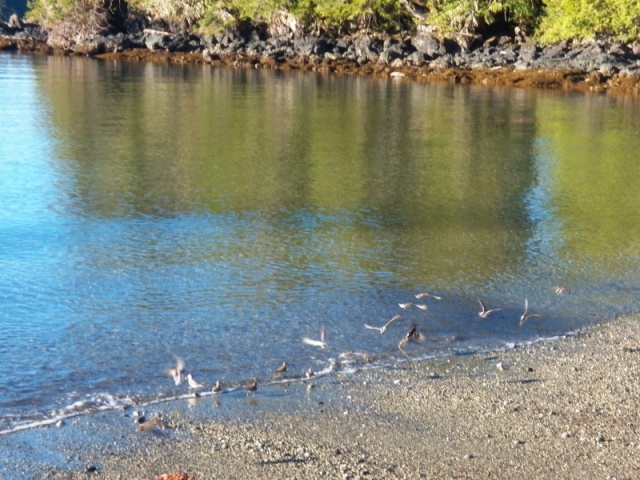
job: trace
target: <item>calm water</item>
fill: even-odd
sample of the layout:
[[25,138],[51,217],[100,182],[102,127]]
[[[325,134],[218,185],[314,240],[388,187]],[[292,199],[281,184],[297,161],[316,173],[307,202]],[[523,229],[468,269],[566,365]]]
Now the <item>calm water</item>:
[[[163,372],[181,355],[195,377],[209,386],[219,379],[231,386],[255,377],[268,383],[276,366],[286,359],[292,378],[309,368],[326,373],[355,366],[334,365],[341,351],[366,351],[379,366],[405,359],[396,344],[415,320],[428,339],[405,349],[412,358],[493,349],[563,334],[640,309],[640,264],[640,102],[599,96],[419,84],[386,80],[156,65],[129,65],[80,59],[1,55],[0,60],[0,347],[0,433],[56,418],[134,402],[151,402],[188,393]],[[444,297],[442,301],[427,299],[429,311],[398,309],[423,289]],[[404,317],[384,335],[363,329],[363,323],[381,324],[398,312]],[[302,336],[318,338],[320,325],[326,325],[328,350],[303,345]],[[477,298],[503,310],[486,320],[479,319]],[[525,297],[538,317],[519,327]],[[553,285],[571,286],[569,296],[555,296]]]

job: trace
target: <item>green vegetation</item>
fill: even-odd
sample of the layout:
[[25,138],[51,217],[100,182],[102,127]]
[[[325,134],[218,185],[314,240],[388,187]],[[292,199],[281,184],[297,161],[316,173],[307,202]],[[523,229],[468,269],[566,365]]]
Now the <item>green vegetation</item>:
[[540,26],[540,35],[543,40],[552,41],[570,38],[589,38],[605,36],[615,37],[625,40],[631,40],[638,37],[640,33],[640,0],[546,0],[545,14],[542,18]]
[[429,25],[443,36],[469,35],[518,26],[534,34],[543,41],[554,41],[562,39],[608,37],[631,40],[640,36],[640,0],[362,0],[127,0],[29,0],[30,19],[46,25],[54,25],[63,21],[71,21],[79,25],[90,26],[93,31],[110,23],[109,20],[126,10],[121,7],[126,4],[128,10],[166,23],[169,28],[187,28],[202,32],[219,30],[233,25],[250,23],[266,26],[277,24],[295,25],[299,29],[316,32],[321,30],[345,33],[363,29],[389,33],[410,31],[418,25]]

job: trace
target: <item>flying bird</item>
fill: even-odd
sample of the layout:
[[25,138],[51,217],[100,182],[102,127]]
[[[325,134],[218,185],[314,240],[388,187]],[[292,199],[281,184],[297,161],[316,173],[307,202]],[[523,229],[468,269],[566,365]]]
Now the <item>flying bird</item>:
[[501,310],[500,308],[494,309],[487,309],[484,303],[478,298],[477,300],[481,307],[481,311],[478,314],[480,318],[487,318],[491,313],[496,312]]
[[401,316],[400,315],[396,315],[384,325],[382,327],[378,327],[367,325],[369,324],[364,324],[365,328],[373,330],[378,330],[383,335],[386,331],[388,326],[389,326],[394,322],[401,318]]
[[562,286],[556,286],[552,287],[554,291],[557,295],[561,295],[568,294],[570,293],[570,289],[568,287]]
[[420,299],[427,297],[431,297],[435,299],[436,300],[442,300],[442,297],[431,294],[428,292],[423,292],[415,295],[415,298]]
[[169,374],[174,380],[176,386],[181,385],[181,373],[184,369],[185,366],[184,361],[181,357],[176,357],[176,365],[174,368],[166,369],[165,373]]
[[325,327],[321,325],[320,332],[320,340],[314,340],[306,337],[302,338],[303,343],[320,348],[325,349],[327,348]]
[[528,301],[526,297],[525,299],[525,307],[524,312],[520,318],[519,321],[519,325],[522,326],[529,318],[534,317],[539,317],[543,316],[539,314],[534,314],[528,313]]
[[426,310],[428,309],[427,305],[423,304],[417,304],[409,302],[407,303],[398,303],[399,307],[405,310],[409,309],[412,306],[422,310]]
[[398,344],[398,348],[406,355],[407,355],[403,348],[405,346],[411,341],[415,341],[418,343],[422,343],[425,341],[425,337],[422,333],[418,331],[416,325],[412,325],[410,329],[404,337],[400,341]]

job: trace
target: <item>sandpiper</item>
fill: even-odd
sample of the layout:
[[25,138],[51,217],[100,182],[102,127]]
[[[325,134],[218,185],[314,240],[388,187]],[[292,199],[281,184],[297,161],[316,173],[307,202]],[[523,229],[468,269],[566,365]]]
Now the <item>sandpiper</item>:
[[147,421],[144,421],[136,425],[136,431],[144,433],[144,432],[148,432],[157,427],[163,426],[159,418],[154,418]]
[[422,344],[426,340],[423,334],[417,330],[417,325],[412,325],[410,329],[407,333],[401,340],[398,344],[399,349],[406,355],[403,348],[408,342],[412,340]]
[[325,349],[327,348],[325,327],[321,325],[320,332],[320,340],[314,340],[306,337],[302,338],[303,343],[313,346],[319,347],[320,348]]
[[280,374],[285,372],[286,371],[288,366],[287,362],[283,362],[275,371],[276,374]]
[[165,372],[172,377],[174,381],[176,386],[181,385],[181,373],[184,369],[185,364],[181,357],[176,357],[176,364],[175,368],[166,369]]
[[214,386],[212,388],[212,393],[214,394],[218,394],[222,391],[222,387],[220,381],[218,380]]
[[245,388],[247,395],[248,395],[257,391],[257,385],[258,387],[257,379],[254,379],[252,383]]
[[423,292],[415,295],[415,298],[420,299],[427,297],[431,297],[435,299],[436,300],[442,300],[442,297],[435,295],[431,294],[428,292]]
[[388,326],[392,324],[394,322],[401,318],[401,316],[400,315],[396,315],[384,325],[382,327],[378,327],[367,325],[369,324],[364,324],[365,328],[374,330],[378,330],[383,335],[386,331]]
[[197,390],[204,387],[204,385],[198,382],[193,378],[191,374],[188,374],[187,377],[188,384],[191,389]]
[[398,303],[399,307],[405,310],[409,309],[412,306],[422,310],[426,310],[428,309],[427,305],[423,304],[417,304],[410,302],[406,303]]
[[528,301],[526,297],[525,300],[525,307],[524,312],[520,318],[519,321],[519,325],[521,326],[531,317],[541,317],[541,315],[539,314],[532,314],[528,313]]
[[494,309],[487,309],[484,303],[478,298],[477,300],[481,307],[481,311],[478,314],[480,318],[487,318],[491,313],[496,312],[501,310],[500,308]]
[[315,376],[315,374],[314,372],[310,367],[306,372],[305,374],[306,378],[310,379],[311,378]]

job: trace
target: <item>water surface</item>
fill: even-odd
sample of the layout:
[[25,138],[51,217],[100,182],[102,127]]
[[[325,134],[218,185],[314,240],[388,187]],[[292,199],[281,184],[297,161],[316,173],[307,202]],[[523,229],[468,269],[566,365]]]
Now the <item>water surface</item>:
[[[142,65],[79,59],[1,54],[0,59],[0,311],[0,365],[0,431],[5,432],[72,414],[185,395],[186,385],[176,386],[164,372],[182,355],[190,373],[209,386],[219,379],[231,388],[251,378],[272,382],[274,369],[285,359],[292,378],[309,368],[325,373],[355,366],[337,363],[340,352],[365,351],[379,367],[406,359],[396,345],[414,321],[428,341],[406,347],[410,358],[470,353],[561,335],[638,310],[640,245],[639,103],[623,98],[413,83],[402,81],[190,66]],[[401,310],[398,305],[424,290],[443,296],[443,300],[426,299],[429,310]],[[321,350],[302,344],[301,337],[318,338],[320,325],[326,326],[329,349]],[[403,318],[382,335],[362,328],[364,323],[381,324],[399,312]],[[502,310],[488,319],[479,319],[477,297]],[[526,296],[532,312],[543,315],[518,326]],[[552,286],[569,285],[572,294],[557,297]]]

